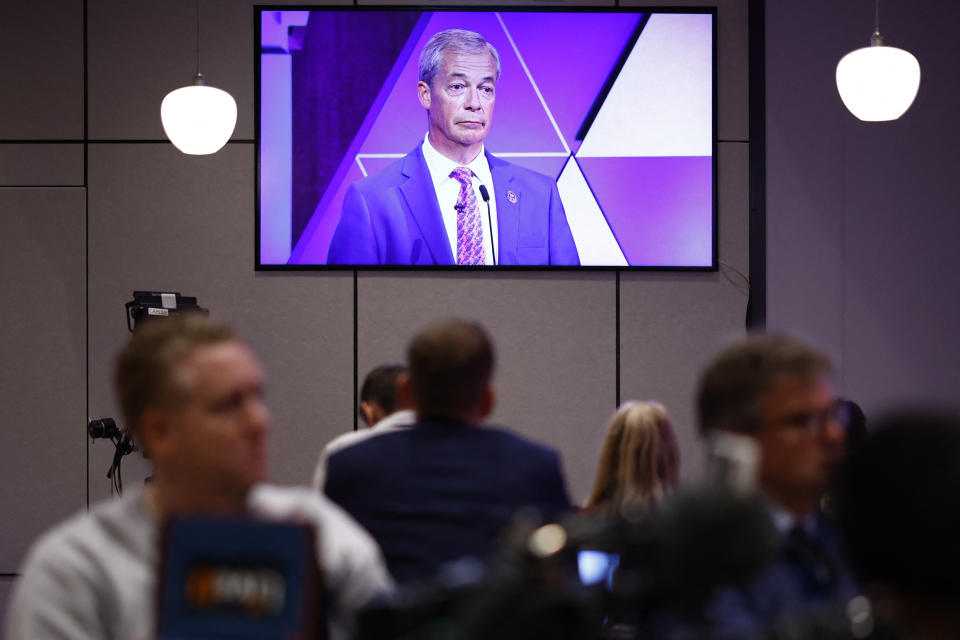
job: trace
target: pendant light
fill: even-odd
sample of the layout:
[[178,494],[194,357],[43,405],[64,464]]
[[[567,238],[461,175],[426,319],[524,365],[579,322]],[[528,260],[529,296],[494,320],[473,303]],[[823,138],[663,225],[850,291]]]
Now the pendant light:
[[875,0],[875,27],[870,46],[850,52],[839,61],[836,71],[837,87],[844,104],[851,113],[862,121],[874,122],[896,120],[904,114],[912,104],[918,91],[920,80],[920,67],[918,61],[911,53],[895,47],[885,46],[879,31],[879,0]]
[[183,153],[193,155],[204,155],[216,153],[225,145],[232,135],[237,120],[237,105],[233,97],[225,91],[206,85],[199,69],[200,13],[200,2],[196,0],[196,47],[197,69],[192,85],[179,88],[166,95],[161,105],[161,119],[165,133],[172,143]]

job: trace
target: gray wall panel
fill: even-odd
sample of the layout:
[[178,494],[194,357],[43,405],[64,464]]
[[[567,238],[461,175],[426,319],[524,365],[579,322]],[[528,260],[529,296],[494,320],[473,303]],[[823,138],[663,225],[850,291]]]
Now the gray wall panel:
[[0,495],[0,512],[8,526],[0,527],[0,572],[16,572],[26,547],[39,532],[84,506],[85,496],[85,420],[84,195],[83,189],[0,189],[0,238],[4,239],[0,259],[0,296],[6,302],[0,338],[0,407],[4,446],[0,448],[0,467],[3,471],[4,490]]
[[695,388],[703,367],[720,347],[744,334],[748,287],[733,267],[747,275],[748,252],[747,247],[748,183],[747,176],[748,144],[720,144],[719,163],[719,220],[720,226],[719,259],[724,263],[718,273],[623,273],[621,279],[621,400],[656,400],[664,404],[673,419],[681,450],[681,475],[685,482],[699,478],[703,467],[702,445],[697,431],[694,407]]
[[[12,577],[0,577],[0,621],[5,621],[9,602],[16,579]],[[0,640],[4,637],[4,625],[0,623]]]
[[76,0],[46,0],[42,2],[25,2],[5,1],[0,4],[0,20],[3,36],[0,40],[0,75],[3,79],[4,100],[0,100],[0,139],[11,140],[39,139],[48,140],[81,139],[83,134],[83,3]]
[[0,186],[83,186],[83,173],[84,149],[82,144],[2,144],[0,148]]
[[671,415],[680,447],[682,480],[697,480],[702,470],[702,447],[696,426],[694,407],[694,393],[699,374],[712,355],[725,343],[743,335],[746,296],[738,284],[727,282],[719,274],[691,274],[658,276],[625,273],[621,280],[622,303],[621,395],[622,400],[654,400],[663,404]]
[[414,333],[432,321],[453,317],[473,319],[487,327],[496,344],[498,363],[494,380],[499,401],[490,422],[507,426],[561,450],[572,499],[583,501],[591,484],[601,442],[597,431],[615,405],[614,273],[573,274],[410,274],[380,275],[361,272],[359,280],[359,371],[361,378],[375,365],[403,359],[405,346]]
[[735,288],[748,292],[747,285],[743,280],[743,276],[749,276],[749,192],[750,188],[748,171],[750,150],[750,144],[732,143],[720,143],[718,147],[717,167],[718,187],[718,209],[717,213],[718,233],[718,256],[721,279],[733,284]]
[[[251,339],[265,365],[274,420],[271,462],[275,481],[308,483],[320,446],[343,428],[330,420],[329,416],[349,415],[352,408],[352,274],[313,274],[254,273],[253,221],[253,145],[233,144],[211,157],[189,157],[166,145],[97,145],[91,149],[90,186],[91,286],[91,411],[97,415],[117,415],[110,383],[111,359],[127,337],[123,307],[134,289],[177,291],[193,296],[217,318],[235,324],[243,336]],[[98,444],[91,471],[97,495],[105,493],[106,481],[99,482],[109,463],[109,447]],[[127,480],[137,484],[147,468],[132,461]]]
[[[878,134],[862,126],[848,133],[847,145],[863,157],[846,171],[845,266],[843,273],[843,392],[875,412],[898,405],[931,403],[960,409],[957,382],[960,378],[960,341],[956,338],[960,323],[960,274],[957,263],[957,242],[960,237],[960,224],[955,203],[960,202],[960,185],[952,177],[960,174],[960,162],[953,146],[960,143],[960,134],[951,128],[944,130],[932,122],[953,122],[954,114],[945,99],[928,123],[904,126]],[[932,83],[947,83],[948,65],[925,64]],[[890,146],[902,149],[901,155],[888,153]],[[960,96],[954,96],[954,106],[960,106]],[[890,180],[878,181],[877,176],[891,176]]]
[[[849,117],[836,92],[833,69],[843,52],[835,46],[817,46],[798,57],[789,47],[768,50],[767,189],[767,325],[772,329],[795,334],[816,344],[842,364],[842,341],[843,279],[837,276],[844,270],[842,237],[844,224],[843,157],[838,151],[843,142],[843,123]],[[806,10],[787,13],[768,6],[768,35],[788,33],[799,26],[794,20],[801,19],[811,26],[815,23],[820,45],[842,37],[843,28],[832,20],[822,21]],[[838,5],[831,9],[831,15],[849,13]],[[816,101],[809,101],[804,97],[811,91],[819,95]],[[850,47],[862,46],[851,38]],[[770,75],[772,69],[779,69],[775,77]]]
[[[160,105],[165,95],[174,89],[191,84],[196,68],[196,12],[194,0],[166,0],[162,3],[134,2],[123,0],[89,0],[89,76],[90,136],[95,139],[137,139],[166,140],[160,118]],[[238,103],[238,119],[232,139],[252,139],[254,135],[254,4],[282,4],[247,0],[201,0],[200,5],[200,68],[208,84],[228,91]],[[345,0],[313,3],[331,5],[350,3]],[[282,5],[306,4],[308,0],[296,0]]]
[[[119,0],[93,0],[88,3],[89,65],[89,135],[94,139],[165,139],[160,119],[160,104],[165,95],[176,88],[190,84],[196,69],[196,42],[195,3],[187,0],[171,0],[162,3],[126,2]],[[236,88],[223,85],[223,71],[211,63],[204,64],[204,40],[201,38],[201,69],[210,84],[234,92]],[[252,54],[244,58],[252,62]]]

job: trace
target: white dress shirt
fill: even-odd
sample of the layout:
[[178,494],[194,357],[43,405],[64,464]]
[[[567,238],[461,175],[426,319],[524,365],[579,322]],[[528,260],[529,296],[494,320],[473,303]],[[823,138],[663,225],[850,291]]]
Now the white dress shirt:
[[329,457],[337,452],[360,443],[371,437],[408,427],[416,422],[416,415],[414,410],[399,410],[383,418],[370,428],[364,428],[339,435],[327,444],[321,452],[313,477],[313,487],[322,494],[325,484]]
[[[497,213],[492,176],[483,147],[475,159],[466,165],[462,165],[444,156],[430,144],[428,133],[421,148],[432,180],[453,256],[456,262],[457,250],[457,212],[455,208],[461,186],[459,181],[449,176],[456,167],[465,166],[474,173],[473,184],[483,232],[483,243],[485,258],[484,265],[496,264],[491,247],[491,238],[497,240]],[[489,219],[487,213],[487,206],[478,190],[481,184],[486,186],[490,199]],[[499,257],[499,245],[495,243],[496,252]]]

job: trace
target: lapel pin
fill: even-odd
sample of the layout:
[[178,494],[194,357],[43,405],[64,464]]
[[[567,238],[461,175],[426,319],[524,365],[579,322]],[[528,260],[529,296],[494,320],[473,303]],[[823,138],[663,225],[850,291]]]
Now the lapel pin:
[[518,196],[513,190],[507,190],[506,197],[509,203],[514,204],[518,203]]

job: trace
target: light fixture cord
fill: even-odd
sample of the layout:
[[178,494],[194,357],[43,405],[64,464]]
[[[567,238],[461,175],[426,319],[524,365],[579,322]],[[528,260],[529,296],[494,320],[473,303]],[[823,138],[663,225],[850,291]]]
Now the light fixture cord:
[[193,86],[200,86],[204,85],[204,79],[200,71],[200,0],[196,0],[195,7],[196,5],[196,73],[193,80]]
[[875,28],[870,40],[871,46],[883,46],[884,42],[879,29],[879,0],[875,0]]
[[196,0],[196,55],[197,75],[200,75],[200,0]]

